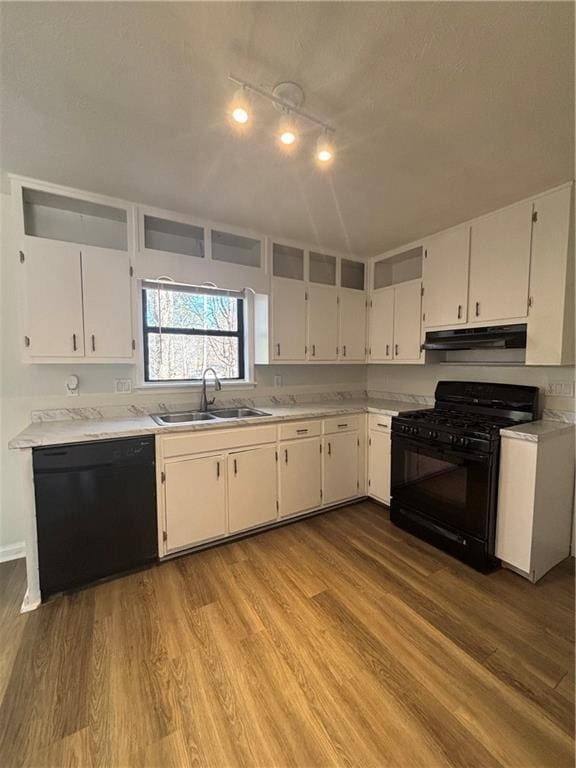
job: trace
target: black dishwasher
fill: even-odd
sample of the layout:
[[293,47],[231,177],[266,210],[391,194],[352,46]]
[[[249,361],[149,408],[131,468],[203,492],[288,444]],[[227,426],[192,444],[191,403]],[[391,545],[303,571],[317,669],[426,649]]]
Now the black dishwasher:
[[158,556],[154,436],[93,442],[34,449],[33,455],[40,584],[42,600],[54,593],[82,586],[98,579],[131,570],[155,561]]

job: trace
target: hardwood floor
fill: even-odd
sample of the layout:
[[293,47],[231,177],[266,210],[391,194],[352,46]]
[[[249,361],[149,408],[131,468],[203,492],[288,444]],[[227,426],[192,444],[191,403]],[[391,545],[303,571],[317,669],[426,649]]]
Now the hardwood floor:
[[0,566],[0,766],[20,766],[269,766],[480,767],[557,768],[574,764],[574,559],[567,560],[535,586],[505,570],[482,576],[391,525],[385,510],[367,501],[193,555],[56,600],[27,615],[18,615],[24,584],[23,561]]

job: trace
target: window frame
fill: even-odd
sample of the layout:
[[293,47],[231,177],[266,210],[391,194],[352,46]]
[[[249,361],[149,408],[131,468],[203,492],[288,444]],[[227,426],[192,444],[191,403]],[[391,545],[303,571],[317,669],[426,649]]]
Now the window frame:
[[[146,291],[152,288],[143,284],[140,288],[141,304],[141,335],[143,351],[143,360],[142,379],[144,387],[153,387],[197,385],[201,384],[202,378],[176,379],[149,379],[149,354],[148,337],[150,333],[180,335],[195,335],[200,336],[238,338],[238,377],[220,377],[222,385],[247,384],[246,349],[247,338],[245,330],[245,306],[246,298],[242,296],[228,296],[236,300],[237,318],[237,331],[227,331],[181,328],[168,326],[148,326],[147,321],[147,300]],[[197,295],[206,295],[205,291],[200,290],[196,293],[191,285],[189,289],[183,289],[181,293],[191,293]],[[215,290],[212,296],[226,295]],[[176,292],[176,288],[171,288]]]

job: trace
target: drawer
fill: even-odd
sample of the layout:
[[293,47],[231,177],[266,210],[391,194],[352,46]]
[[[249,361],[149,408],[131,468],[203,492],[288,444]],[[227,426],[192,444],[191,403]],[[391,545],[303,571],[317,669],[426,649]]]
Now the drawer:
[[314,436],[319,436],[321,433],[321,420],[315,420],[313,421],[300,421],[280,424],[279,429],[279,440],[289,440]]
[[368,425],[369,430],[374,431],[379,431],[390,432],[391,428],[391,423],[392,417],[388,415],[369,414]]
[[356,431],[360,430],[361,419],[361,415],[354,414],[328,418],[324,420],[324,434],[331,434],[339,432]]
[[204,431],[196,433],[186,433],[165,435],[159,436],[162,442],[163,454],[164,458],[169,458],[197,453],[207,453],[215,451],[224,451],[241,447],[276,442],[277,430],[276,424],[272,425],[231,429],[217,429]]

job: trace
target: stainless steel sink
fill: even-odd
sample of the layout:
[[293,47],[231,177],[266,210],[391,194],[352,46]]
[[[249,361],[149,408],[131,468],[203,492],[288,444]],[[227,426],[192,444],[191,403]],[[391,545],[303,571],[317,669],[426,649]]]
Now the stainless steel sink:
[[160,425],[207,421],[216,419],[211,413],[205,412],[194,411],[192,412],[171,413],[157,414],[151,416]]
[[230,408],[228,409],[218,409],[211,412],[212,415],[220,419],[236,419],[264,416],[269,416],[270,414],[259,410],[248,408]]

